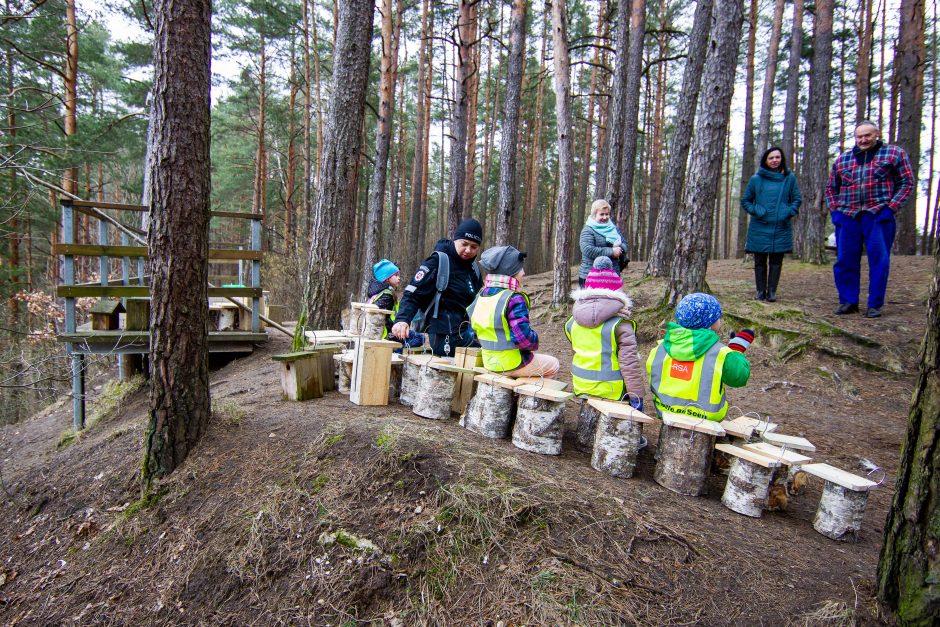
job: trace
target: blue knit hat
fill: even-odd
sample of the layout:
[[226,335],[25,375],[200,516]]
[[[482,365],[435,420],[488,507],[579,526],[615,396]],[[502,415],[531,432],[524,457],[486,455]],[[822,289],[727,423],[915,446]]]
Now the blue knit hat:
[[383,282],[401,271],[394,263],[387,259],[382,259],[374,264],[372,268],[374,277],[378,281]]
[[716,297],[703,293],[692,293],[683,297],[677,306],[675,315],[677,323],[681,326],[690,329],[703,329],[711,327],[714,323],[722,317],[722,308]]

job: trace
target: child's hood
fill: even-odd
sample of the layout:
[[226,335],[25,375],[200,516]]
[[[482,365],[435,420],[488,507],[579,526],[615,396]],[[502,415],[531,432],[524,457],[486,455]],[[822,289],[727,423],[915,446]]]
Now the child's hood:
[[373,278],[371,279],[367,289],[367,296],[371,298],[373,296],[379,293],[388,287],[388,285]]
[[674,359],[684,361],[693,361],[697,359],[710,349],[719,339],[718,333],[710,329],[689,329],[669,321],[663,344],[668,354]]
[[595,328],[615,316],[619,315],[624,318],[629,318],[633,304],[629,296],[623,292],[605,289],[593,288],[585,288],[572,291],[571,296],[575,301],[573,309],[573,317],[580,326],[588,328]]

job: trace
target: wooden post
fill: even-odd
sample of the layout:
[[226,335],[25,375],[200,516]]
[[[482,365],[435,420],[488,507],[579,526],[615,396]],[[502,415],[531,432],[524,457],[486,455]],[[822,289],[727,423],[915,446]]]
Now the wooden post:
[[594,408],[589,402],[589,398],[581,398],[579,412],[576,428],[576,436],[577,448],[585,452],[591,451],[594,445],[595,433],[597,422],[600,416],[600,411]]
[[546,388],[541,388],[533,384],[526,384],[516,388],[515,392],[519,395],[515,423],[513,430],[512,443],[518,448],[531,452],[549,455],[559,455],[562,449],[563,423],[562,417],[565,401],[574,394]]
[[724,431],[717,422],[686,417],[674,414],[664,413],[657,454],[657,463],[654,473],[654,480],[660,485],[680,494],[695,496],[706,493],[706,480],[716,436],[724,435]]
[[417,355],[404,355],[404,362],[402,376],[402,381],[399,398],[399,402],[403,405],[411,407],[414,403],[414,398],[420,385],[421,373],[421,368],[433,358],[433,355],[427,354],[419,354]]
[[[463,414],[475,390],[474,373],[458,373],[454,396],[451,407],[452,412]],[[473,369],[482,365],[482,356],[481,349],[469,347],[460,347],[455,349],[455,365],[462,368]]]
[[391,369],[389,385],[389,401],[399,401],[402,382],[403,369],[404,362],[399,358],[396,362],[394,354]]
[[344,394],[349,394],[350,390],[353,357],[348,353],[343,353],[332,356],[336,363],[337,379],[337,391]]
[[73,430],[78,431],[85,428],[85,386],[84,363],[84,355],[79,353],[71,353],[72,371],[73,416]]
[[379,406],[388,404],[389,385],[392,351],[400,345],[398,342],[360,338],[355,341],[356,345],[350,389],[350,401],[360,406]]
[[469,430],[489,438],[500,439],[508,437],[515,414],[516,401],[513,389],[523,384],[511,378],[493,374],[483,374],[473,377],[477,383],[477,393],[471,398],[459,424]]
[[722,498],[722,503],[731,510],[741,514],[753,517],[760,517],[767,506],[770,484],[774,469],[781,466],[780,462],[753,451],[730,444],[718,444],[715,448],[733,457],[730,472]]
[[615,477],[628,478],[632,476],[635,470],[637,454],[640,449],[643,424],[653,422],[654,419],[633,408],[628,404],[600,399],[589,399],[581,406],[587,405],[599,413],[595,432],[591,464],[594,469],[607,473]]
[[834,540],[849,541],[857,541],[868,499],[868,491],[879,484],[826,464],[818,463],[803,466],[803,470],[810,474],[825,479],[825,484],[814,520],[813,527],[821,534]]

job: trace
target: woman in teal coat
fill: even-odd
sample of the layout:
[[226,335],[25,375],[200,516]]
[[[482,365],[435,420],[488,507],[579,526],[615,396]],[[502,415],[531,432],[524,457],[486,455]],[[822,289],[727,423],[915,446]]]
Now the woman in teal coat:
[[783,258],[786,253],[792,252],[793,244],[791,221],[797,214],[802,202],[796,178],[787,166],[785,157],[781,148],[773,146],[762,155],[760,169],[749,181],[741,201],[742,208],[750,215],[745,251],[754,255],[755,267],[756,299],[775,303],[777,289],[782,269]]

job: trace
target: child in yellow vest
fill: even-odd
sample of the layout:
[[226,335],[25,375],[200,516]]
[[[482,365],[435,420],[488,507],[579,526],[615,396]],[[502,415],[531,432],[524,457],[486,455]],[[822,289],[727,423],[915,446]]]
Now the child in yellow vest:
[[[390,310],[397,313],[398,307],[395,290],[400,284],[400,271],[396,264],[389,260],[383,258],[374,264],[372,268],[373,277],[367,289],[368,302],[382,309]],[[403,342],[404,346],[411,347],[418,347],[424,344],[424,335],[410,330],[407,337]],[[395,320],[395,313],[386,316],[385,329],[382,337],[387,339]]]
[[572,317],[565,323],[565,333],[572,345],[573,355],[571,370],[573,387],[576,394],[615,400],[628,400],[633,407],[642,411],[645,385],[638,351],[635,324],[631,319],[632,299],[622,291],[623,283],[610,258],[601,255],[595,259],[592,268],[586,277],[584,289],[575,290],[571,296],[575,301]]
[[658,413],[669,412],[721,422],[727,413],[728,403],[725,397],[725,386],[743,387],[749,379],[750,367],[745,352],[754,338],[754,332],[748,329],[732,335],[732,339],[727,346],[720,341],[718,333],[721,327],[722,310],[719,301],[709,294],[695,293],[683,297],[676,309],[676,323],[668,323],[665,337],[650,354],[646,364],[655,403]]
[[539,342],[537,333],[531,328],[529,320],[529,300],[527,295],[521,291],[524,276],[523,261],[526,255],[511,246],[497,246],[483,252],[479,263],[487,273],[483,288],[469,308],[471,324],[481,346],[484,365],[488,370],[512,377],[541,376],[552,379],[561,367],[558,359],[552,356],[536,352]]

